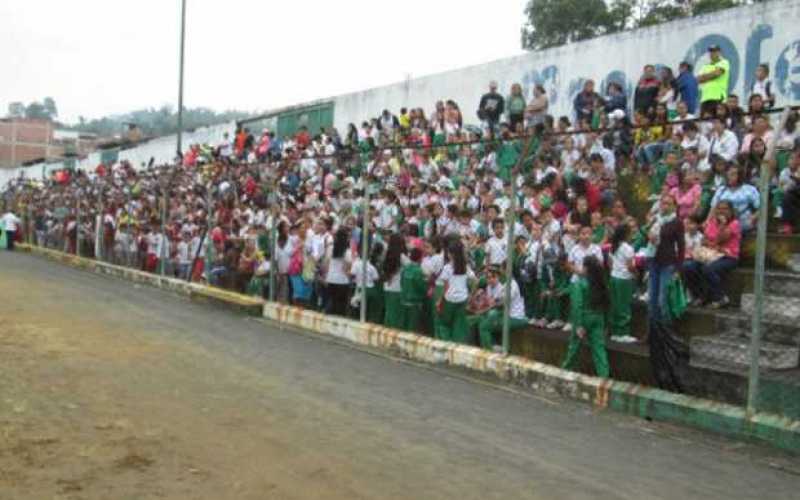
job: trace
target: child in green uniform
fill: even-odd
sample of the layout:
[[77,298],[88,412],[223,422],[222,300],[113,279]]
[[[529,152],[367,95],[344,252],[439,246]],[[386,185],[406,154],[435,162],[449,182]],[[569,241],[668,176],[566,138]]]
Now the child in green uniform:
[[386,257],[383,266],[384,288],[384,302],[385,308],[383,324],[388,328],[401,329],[405,326],[405,322],[401,284],[402,259],[405,252],[405,241],[401,234],[393,233],[390,238]]
[[553,329],[561,328],[564,324],[565,316],[562,305],[565,295],[569,292],[570,274],[567,268],[567,260],[565,255],[559,254],[557,249],[547,245],[543,250],[543,265],[540,283],[540,307],[543,316],[536,325]]
[[635,276],[635,250],[628,240],[630,229],[628,225],[623,223],[616,227],[612,236],[610,257],[612,265],[610,284],[610,300],[611,310],[609,319],[612,339],[619,342],[632,342],[636,340],[631,334],[631,306],[636,285]]
[[597,377],[609,378],[610,372],[605,344],[605,319],[609,306],[608,290],[604,270],[601,264],[596,257],[590,255],[584,259],[582,273],[577,281],[572,284],[570,295],[572,332],[562,368],[573,370],[578,360],[581,342],[586,340],[591,352]]
[[414,248],[410,254],[410,262],[403,267],[401,274],[401,289],[404,312],[405,319],[403,329],[410,332],[420,332],[420,326],[422,317],[423,305],[426,298],[428,285],[420,264],[422,257],[422,251],[418,248]]
[[468,337],[468,325],[466,315],[466,307],[469,296],[468,281],[473,276],[466,264],[466,258],[463,245],[459,240],[454,240],[447,249],[445,257],[446,263],[439,278],[444,282],[444,294],[436,306],[441,321],[440,334],[443,340],[465,343]]
[[[487,292],[494,306],[483,318],[479,323],[478,327],[481,346],[485,349],[496,350],[494,335],[501,332],[503,327],[503,305],[505,301],[505,285],[500,281],[503,274],[500,266],[490,266],[487,275]],[[511,291],[509,313],[509,330],[512,331],[524,328],[529,324],[525,312],[525,305],[516,281],[512,277],[510,283]]]

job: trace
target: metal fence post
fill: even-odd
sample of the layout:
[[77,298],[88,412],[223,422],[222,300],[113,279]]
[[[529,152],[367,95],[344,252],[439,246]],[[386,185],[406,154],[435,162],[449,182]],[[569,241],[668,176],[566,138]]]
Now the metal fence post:
[[369,185],[365,174],[362,214],[363,219],[362,224],[362,233],[361,262],[362,266],[361,289],[360,320],[362,323],[366,322],[367,308],[367,286],[366,288],[369,257],[369,221],[370,199]]
[[511,203],[507,214],[508,235],[506,257],[506,280],[504,294],[503,323],[502,328],[502,348],[505,355],[509,354],[510,348],[510,318],[511,296],[511,285],[513,278],[514,240],[516,217],[517,196],[516,191],[517,174],[515,169],[511,176],[512,190]]
[[75,253],[76,251],[76,256],[80,257],[81,233],[81,215],[80,198],[80,194],[78,194],[76,200],[76,246]]
[[276,282],[277,284],[276,275],[277,271],[276,267],[277,263],[276,255],[277,239],[277,232],[278,218],[276,213],[271,216],[270,233],[270,241],[269,245],[270,249],[270,264],[269,287],[269,301],[274,302],[276,298]]
[[[754,287],[754,308],[751,326],[750,363],[749,372],[747,406],[746,415],[751,419],[757,410],[760,373],[759,363],[760,357],[764,300],[764,287],[766,248],[769,205],[769,183],[774,165],[777,134],[776,132],[771,139],[765,159],[761,165],[759,188],[761,201],[759,210],[756,243]],[[776,130],[782,130],[792,110],[787,107],[781,118],[781,126]]]
[[211,286],[211,269],[213,245],[212,238],[212,207],[213,199],[211,191],[213,183],[209,182],[207,189],[207,227],[205,245],[206,243],[205,262],[206,285]]

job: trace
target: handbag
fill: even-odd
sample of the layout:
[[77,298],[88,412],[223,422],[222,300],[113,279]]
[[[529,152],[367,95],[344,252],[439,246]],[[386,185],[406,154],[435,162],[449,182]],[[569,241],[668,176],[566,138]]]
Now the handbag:
[[717,260],[725,255],[724,253],[718,250],[705,246],[700,246],[692,252],[693,261],[694,260],[703,264],[708,264]]

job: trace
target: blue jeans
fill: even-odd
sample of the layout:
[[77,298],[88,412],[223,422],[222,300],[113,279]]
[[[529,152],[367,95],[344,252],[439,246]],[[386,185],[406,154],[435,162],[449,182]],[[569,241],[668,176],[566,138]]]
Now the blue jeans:
[[668,297],[667,290],[675,272],[675,266],[671,265],[661,266],[651,259],[649,264],[648,293],[648,314],[649,320],[668,324],[672,322],[668,306]]
[[649,165],[654,163],[660,159],[665,148],[665,142],[653,142],[640,147],[637,153],[637,158],[640,163],[648,164]]

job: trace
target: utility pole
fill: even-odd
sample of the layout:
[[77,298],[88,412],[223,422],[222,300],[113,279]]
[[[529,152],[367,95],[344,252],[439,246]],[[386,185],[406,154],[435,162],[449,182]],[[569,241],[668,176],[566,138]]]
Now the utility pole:
[[182,142],[183,120],[183,100],[184,78],[184,64],[185,42],[186,7],[186,0],[181,0],[181,21],[180,44],[179,82],[178,106],[177,129],[177,156],[182,158]]

